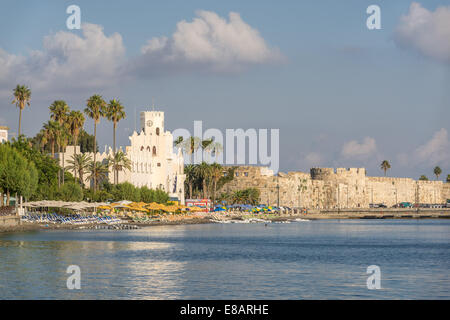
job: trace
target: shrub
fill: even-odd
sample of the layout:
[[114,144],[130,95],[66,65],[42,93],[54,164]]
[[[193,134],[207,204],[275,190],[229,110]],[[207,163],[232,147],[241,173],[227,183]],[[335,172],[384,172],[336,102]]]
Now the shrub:
[[81,187],[76,183],[72,182],[68,182],[61,186],[61,187],[59,191],[59,198],[64,201],[81,201],[83,198],[83,191]]

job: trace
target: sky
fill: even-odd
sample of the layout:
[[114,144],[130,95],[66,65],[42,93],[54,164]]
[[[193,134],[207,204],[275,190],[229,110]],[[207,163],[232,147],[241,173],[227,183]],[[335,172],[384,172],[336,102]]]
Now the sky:
[[[12,103],[12,90],[18,83],[28,85],[32,91],[31,105],[22,112],[22,129],[27,136],[34,136],[49,118],[48,106],[55,100],[64,99],[73,110],[83,110],[89,96],[99,93],[107,100],[118,98],[125,107],[127,118],[118,124],[118,145],[129,145],[128,137],[135,129],[135,112],[150,110],[153,98],[157,109],[164,111],[166,130],[185,128],[192,131],[194,120],[203,120],[203,129],[280,129],[280,171],[308,171],[312,167],[365,167],[369,176],[383,175],[380,163],[386,159],[391,163],[390,176],[418,178],[422,173],[433,179],[433,168],[438,165],[443,169],[442,180],[450,171],[450,1],[383,1],[379,0],[321,1],[118,1],[44,1],[2,0],[0,14],[0,125],[8,125],[12,134],[17,133],[19,111]],[[100,149],[112,144],[112,124],[103,118],[97,130]],[[81,30],[68,30],[66,8],[74,4],[81,8]],[[365,22],[370,15],[365,12],[369,5],[379,5],[381,12],[381,29],[369,30]],[[92,134],[94,122],[87,120],[84,128]]]

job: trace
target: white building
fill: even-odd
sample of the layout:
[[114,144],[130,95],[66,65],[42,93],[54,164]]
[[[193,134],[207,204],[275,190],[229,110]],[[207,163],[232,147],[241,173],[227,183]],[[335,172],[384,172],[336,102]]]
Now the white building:
[[[171,198],[178,198],[184,205],[184,184],[185,180],[184,169],[184,160],[181,150],[176,154],[173,149],[173,137],[170,132],[164,130],[164,112],[158,111],[146,111],[140,113],[140,129],[139,133],[135,131],[129,138],[132,145],[126,147],[125,154],[132,164],[131,170],[119,171],[119,183],[125,182],[129,182],[138,187],[146,186],[152,189],[161,189],[167,192]],[[105,162],[108,157],[113,155],[113,151],[111,147],[107,152],[96,154],[96,161]],[[65,166],[68,166],[67,160],[71,159],[74,152],[73,146],[68,146],[64,155]],[[112,184],[114,181],[114,175],[110,167],[108,178]],[[86,188],[90,186],[90,181],[85,181]],[[63,160],[61,155],[59,164],[63,165]],[[93,160],[93,153],[89,153],[90,156]],[[77,153],[80,153],[79,147],[77,146]]]
[[8,132],[9,128],[5,126],[0,126],[0,143],[8,141]]

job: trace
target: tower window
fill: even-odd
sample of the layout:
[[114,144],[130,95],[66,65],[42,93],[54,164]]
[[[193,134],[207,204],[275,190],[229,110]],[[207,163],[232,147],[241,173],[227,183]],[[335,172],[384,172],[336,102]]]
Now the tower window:
[[156,128],[156,135],[159,136],[160,134],[160,129],[158,128]]
[[141,146],[140,151],[143,151],[144,150],[144,146]]
[[154,146],[153,149],[153,156],[156,156],[157,154],[156,146]]

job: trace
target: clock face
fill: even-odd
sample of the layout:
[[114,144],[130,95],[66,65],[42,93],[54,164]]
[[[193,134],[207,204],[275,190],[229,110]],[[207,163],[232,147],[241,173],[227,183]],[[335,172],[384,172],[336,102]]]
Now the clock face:
[[150,120],[148,120],[146,124],[147,124],[148,127],[151,127],[153,124],[154,123]]

